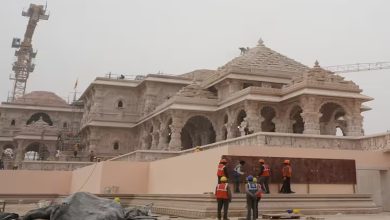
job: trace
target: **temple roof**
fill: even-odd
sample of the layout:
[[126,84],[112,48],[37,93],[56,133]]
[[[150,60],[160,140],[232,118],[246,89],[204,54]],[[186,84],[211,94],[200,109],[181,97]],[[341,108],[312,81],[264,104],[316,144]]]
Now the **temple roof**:
[[64,100],[55,94],[56,93],[45,91],[33,91],[33,92],[26,94],[20,98],[16,99],[14,103],[20,104],[31,105],[43,106],[64,107],[69,107],[65,100]]
[[290,72],[295,72],[299,73],[306,72],[309,68],[306,66],[277,52],[265,46],[262,40],[260,39],[257,46],[253,48],[240,48],[242,51],[242,55],[233,59],[227,63],[223,66],[218,69],[223,71],[231,69],[232,67],[248,69],[265,70],[274,70]]
[[207,78],[209,77],[216,72],[215,70],[203,69],[199,69],[191,72],[186,73],[181,75],[180,76],[184,77],[189,78],[196,81],[202,81]]

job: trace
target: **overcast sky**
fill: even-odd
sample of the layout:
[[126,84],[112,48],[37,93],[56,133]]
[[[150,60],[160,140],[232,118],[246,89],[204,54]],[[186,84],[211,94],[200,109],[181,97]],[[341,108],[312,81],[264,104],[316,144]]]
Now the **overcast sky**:
[[[197,69],[215,69],[239,55],[238,47],[255,46],[260,37],[264,40],[265,45],[306,65],[312,66],[317,58],[322,66],[367,62],[390,61],[390,0],[365,0],[281,1],[178,0],[48,0],[48,8],[50,15],[49,21],[39,21],[33,39],[33,47],[38,50],[35,70],[30,76],[27,86],[27,91],[43,90],[52,91],[67,100],[78,77],[79,81],[78,91],[82,92],[96,76],[103,76],[109,72],[116,74],[144,74],[162,72],[172,74],[181,74]],[[1,0],[0,17],[0,100],[5,101],[12,85],[8,78],[15,58],[11,43],[13,37],[23,38],[28,19],[21,16],[21,11],[28,8],[30,3],[46,4],[43,0]],[[355,81],[363,89],[363,93],[376,99],[365,103],[374,109],[364,114],[366,135],[390,130],[390,103],[388,99],[390,92],[390,70],[375,71],[343,74],[347,79]]]

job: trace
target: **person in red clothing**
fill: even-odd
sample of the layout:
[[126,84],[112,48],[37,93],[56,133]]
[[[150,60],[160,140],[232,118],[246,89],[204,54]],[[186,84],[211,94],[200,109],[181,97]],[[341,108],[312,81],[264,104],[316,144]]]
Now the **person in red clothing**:
[[290,182],[292,174],[292,169],[290,164],[290,160],[285,160],[283,164],[285,164],[284,165],[282,169],[283,183],[282,187],[280,191],[280,193],[296,193],[291,190],[291,182]]
[[218,183],[221,183],[220,180],[221,177],[224,176],[227,178],[229,178],[226,165],[227,164],[227,160],[223,158],[222,158],[219,163],[218,166],[217,173]]
[[216,196],[218,206],[217,207],[217,214],[218,220],[221,220],[221,215],[222,207],[224,211],[223,218],[225,220],[227,220],[229,203],[231,202],[231,192],[227,182],[227,178],[224,176],[223,175],[220,179],[220,183],[218,184],[217,185],[215,191],[215,198]]
[[268,194],[270,192],[269,189],[269,182],[271,171],[270,173],[270,168],[268,164],[265,164],[265,160],[264,159],[260,159],[259,161],[260,165],[259,174],[259,182],[264,192]]

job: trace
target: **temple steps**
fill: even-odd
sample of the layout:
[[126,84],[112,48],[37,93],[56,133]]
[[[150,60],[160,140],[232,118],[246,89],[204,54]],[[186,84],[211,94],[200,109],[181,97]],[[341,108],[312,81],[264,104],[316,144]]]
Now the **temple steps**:
[[[283,194],[270,194],[264,196],[259,205],[260,214],[281,213],[286,212],[287,209],[300,209],[301,213],[305,215],[314,215],[335,214],[339,213],[348,214],[372,214],[381,212],[383,210],[373,202],[371,195],[367,194],[291,194],[287,195]],[[216,202],[212,194],[193,195],[185,194],[99,194],[100,197],[108,198],[121,197],[121,203],[125,206],[143,206],[147,204],[153,203],[152,212],[158,214],[190,218],[216,218]],[[67,195],[47,194],[4,194],[0,196],[0,200],[4,200],[9,204],[23,204],[36,203],[41,200],[47,200],[51,201],[56,199],[65,197]],[[244,194],[234,194],[229,209],[229,217],[242,217],[246,216],[246,198]]]

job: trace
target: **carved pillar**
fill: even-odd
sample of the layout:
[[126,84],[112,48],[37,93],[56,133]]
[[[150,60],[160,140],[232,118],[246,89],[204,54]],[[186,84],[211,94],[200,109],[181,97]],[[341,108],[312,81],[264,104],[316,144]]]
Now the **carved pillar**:
[[320,127],[319,120],[322,115],[322,114],[316,111],[316,97],[314,96],[306,96],[301,98],[301,103],[303,107],[301,115],[303,119],[304,123],[304,129],[303,133],[306,134],[320,134]]
[[159,140],[158,144],[157,149],[162,150],[163,150],[167,149],[168,145],[168,134],[169,136],[167,128],[163,127],[161,127],[159,131]]
[[291,120],[289,119],[284,120],[280,117],[275,117],[277,118],[273,118],[272,121],[275,125],[275,132],[284,133],[288,133],[289,131],[289,125],[291,124],[290,128],[291,126],[292,128]]
[[321,113],[315,112],[302,112],[301,115],[303,119],[304,123],[304,134],[320,134],[320,127],[319,120],[322,115]]
[[172,119],[172,124],[170,125],[169,126],[171,130],[171,138],[168,148],[171,151],[177,151],[181,150],[181,131],[184,125],[181,117],[176,115],[174,115]]
[[18,140],[17,143],[17,145],[14,152],[14,158],[15,156],[14,162],[14,166],[19,166],[19,168],[21,164],[24,159],[24,152],[25,154],[24,149],[24,140]]
[[158,131],[154,131],[151,133],[152,137],[152,144],[151,149],[156,149],[158,148],[159,138],[159,133]]
[[261,131],[261,122],[260,117],[263,118],[260,116],[260,112],[258,110],[258,104],[253,102],[246,102],[245,105],[245,110],[247,115],[248,127],[250,133],[259,132]]
[[360,115],[360,113],[357,113],[352,116],[348,116],[348,115],[345,117],[347,122],[347,130],[346,135],[349,136],[359,136],[363,135],[362,125],[363,121],[363,116]]

